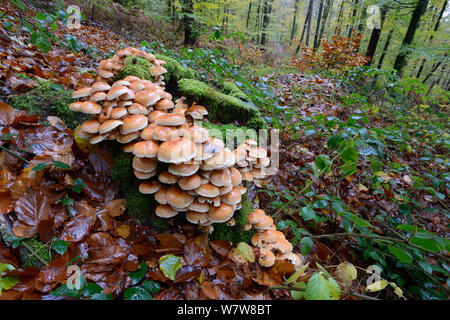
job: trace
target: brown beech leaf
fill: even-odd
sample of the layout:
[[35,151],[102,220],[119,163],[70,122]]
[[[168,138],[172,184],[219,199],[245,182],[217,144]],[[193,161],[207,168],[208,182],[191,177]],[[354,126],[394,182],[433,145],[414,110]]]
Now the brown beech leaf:
[[221,257],[223,258],[226,257],[231,250],[232,249],[232,245],[231,242],[224,240],[214,240],[216,241],[211,241],[211,246],[214,251]]
[[126,204],[125,199],[115,199],[111,201],[105,206],[105,208],[111,217],[116,217],[122,215],[126,208]]
[[25,237],[29,238],[34,236],[38,233],[38,229],[41,222],[49,218],[50,205],[46,196],[39,190],[32,190],[20,198],[15,204],[15,211],[17,216],[17,220],[14,224],[13,229],[14,234],[19,237]]
[[186,260],[189,265],[194,266],[205,267],[208,263],[209,259],[211,255],[211,252],[207,235],[201,235],[194,238],[188,240],[184,248],[184,256]]
[[72,207],[72,213],[74,216],[71,220],[66,223],[65,224],[59,238],[66,241],[71,242],[78,242],[84,239],[88,235],[96,220],[96,213],[94,209],[85,202],[81,201],[82,202],[76,202]]
[[161,247],[155,251],[162,253],[179,253],[183,252],[183,249],[184,245],[180,242],[178,238],[170,234],[164,233],[160,233],[162,234],[157,234],[156,237],[160,242],[161,243]]
[[3,126],[8,126],[12,124],[15,118],[19,113],[13,108],[9,105],[3,102],[0,102],[0,125]]
[[42,292],[48,292],[54,289],[58,284],[63,283],[66,277],[66,266],[69,260],[69,256],[70,255],[66,254],[61,257],[56,259],[44,266],[38,275],[35,281],[35,288]]

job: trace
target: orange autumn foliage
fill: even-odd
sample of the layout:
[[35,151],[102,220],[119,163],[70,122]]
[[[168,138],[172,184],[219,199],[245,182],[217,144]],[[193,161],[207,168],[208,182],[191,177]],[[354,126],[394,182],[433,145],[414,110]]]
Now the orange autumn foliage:
[[295,67],[303,71],[308,70],[316,71],[320,69],[325,70],[344,70],[350,67],[355,67],[363,65],[367,62],[367,58],[360,54],[358,50],[362,36],[362,34],[352,34],[348,37],[338,34],[333,36],[330,40],[326,39],[322,40],[322,48],[319,52],[316,48],[309,48],[302,44],[300,44],[302,48],[300,56],[292,58],[290,64]]

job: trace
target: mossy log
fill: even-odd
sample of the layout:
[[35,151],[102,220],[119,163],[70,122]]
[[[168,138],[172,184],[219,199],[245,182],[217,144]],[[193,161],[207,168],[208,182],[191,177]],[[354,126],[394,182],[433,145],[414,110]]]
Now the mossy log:
[[153,79],[150,73],[150,69],[153,65],[144,58],[130,56],[125,59],[125,64],[123,68],[119,74],[115,78],[116,81],[124,78],[129,75],[136,76],[142,79],[153,81]]
[[73,91],[64,89],[62,86],[49,81],[47,82],[43,82],[39,81],[39,86],[23,94],[12,97],[10,101],[10,105],[19,110],[23,110],[28,111],[32,114],[36,114],[40,115],[42,121],[46,121],[47,116],[58,116],[65,122],[67,126],[73,129],[80,123],[87,119],[87,115],[80,113],[71,111],[68,105],[74,101],[71,96]]
[[244,125],[255,130],[266,128],[267,126],[258,109],[255,107],[237,98],[220,92],[200,81],[192,79],[181,79],[178,83],[178,89],[180,94],[193,99],[206,107],[208,111],[208,120],[219,120],[224,123],[229,123],[238,120]]
[[223,93],[224,93],[245,101],[249,101],[249,97],[233,82],[231,81],[224,81],[220,86]]
[[168,71],[164,75],[164,79],[166,83],[170,87],[176,87],[179,80],[186,78],[187,79],[201,79],[200,74],[195,70],[191,68],[183,66],[180,62],[170,57],[156,53],[155,58],[163,60],[167,62],[162,66]]

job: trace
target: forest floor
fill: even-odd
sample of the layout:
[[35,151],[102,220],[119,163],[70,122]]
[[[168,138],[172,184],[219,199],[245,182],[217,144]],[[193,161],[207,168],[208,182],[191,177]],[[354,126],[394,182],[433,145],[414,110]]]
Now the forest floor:
[[[14,266],[0,276],[19,281],[0,295],[0,299],[55,299],[68,297],[102,299],[122,297],[129,299],[149,298],[158,299],[284,299],[303,298],[288,290],[293,283],[299,290],[318,270],[339,280],[342,299],[446,298],[448,294],[448,183],[448,101],[443,98],[427,103],[426,97],[410,92],[394,93],[395,101],[386,99],[385,90],[367,90],[366,74],[353,74],[353,82],[325,73],[303,72],[293,68],[281,73],[275,68],[252,65],[253,83],[264,83],[278,104],[260,110],[273,127],[281,130],[280,161],[278,174],[265,180],[264,186],[253,196],[254,206],[262,208],[271,215],[308,265],[296,275],[291,264],[278,262],[272,268],[261,268],[257,262],[250,263],[242,259],[243,252],[233,249],[234,244],[221,240],[212,241],[189,224],[172,225],[162,233],[159,228],[141,225],[129,216],[111,177],[113,160],[109,152],[96,148],[86,154],[74,140],[73,131],[60,120],[13,109],[6,103],[49,80],[68,90],[91,85],[99,61],[117,49],[137,44],[98,24],[87,21],[78,30],[70,30],[59,24],[55,36],[63,42],[70,34],[78,40],[60,47],[55,45],[46,54],[29,44],[29,33],[2,25],[0,29],[0,94],[4,102],[0,103],[0,128],[2,153],[0,185],[0,212],[27,234],[27,238],[38,237],[40,243],[9,235],[0,242],[0,264]],[[368,267],[374,264],[381,265],[390,290],[367,292]],[[66,266],[76,262],[80,265],[85,282],[81,290],[69,290],[65,284]],[[9,13],[10,24],[18,24],[19,16],[32,21],[36,13],[31,11],[17,14],[9,3],[0,0],[0,11]],[[169,254],[178,255],[180,267],[173,275],[173,265],[162,269],[160,258]],[[351,277],[341,272],[357,270],[359,276]],[[83,189],[77,190],[76,178],[82,178]],[[40,268],[30,265],[34,257]],[[72,49],[82,42],[79,53]],[[414,282],[419,272],[422,283]],[[71,163],[70,169],[60,162]],[[41,164],[41,170],[32,170]]]

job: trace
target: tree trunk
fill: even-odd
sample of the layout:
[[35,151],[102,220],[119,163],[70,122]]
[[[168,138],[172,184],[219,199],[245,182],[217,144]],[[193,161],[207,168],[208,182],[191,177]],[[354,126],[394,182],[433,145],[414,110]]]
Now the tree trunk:
[[395,60],[393,68],[398,71],[396,72],[400,78],[403,72],[403,68],[406,66],[408,55],[409,57],[410,52],[408,47],[410,46],[414,38],[416,31],[419,26],[421,17],[424,13],[428,4],[428,0],[418,0],[417,5],[414,10],[406,33],[401,46],[400,51]]
[[378,29],[374,27],[371,34],[371,35],[365,56],[365,57],[369,59],[366,65],[371,65],[372,62],[376,52],[376,50],[379,40],[383,26],[386,17],[387,11],[387,7],[383,6],[381,9],[380,25]]
[[312,16],[313,10],[314,0],[310,0],[310,6],[311,8],[310,13],[308,19],[308,23],[306,33],[306,46],[309,47],[309,41],[311,28],[312,20]]
[[329,15],[329,13],[332,7],[333,1],[334,0],[327,0],[323,13],[321,24],[321,27],[318,41],[319,43],[319,48],[322,40],[326,25],[326,22]]
[[263,20],[262,28],[261,41],[260,43],[264,48],[266,44],[267,30],[268,24],[269,26],[270,19],[269,15],[271,14],[272,6],[272,0],[264,0]]
[[[448,0],[445,0],[445,1],[440,12],[436,23],[434,27],[433,32],[436,32],[438,29],[447,5],[448,4]],[[416,78],[420,78],[422,72],[426,62],[426,58],[425,57],[422,61],[417,74],[416,77]],[[434,37],[434,34],[432,34],[429,39],[430,44],[431,43]]]
[[295,0],[294,9],[293,23],[292,26],[290,38],[289,45],[290,47],[292,44],[292,43],[295,33],[297,27],[296,24],[296,19],[298,11],[298,4],[299,0]]
[[248,30],[250,18],[251,12],[253,1],[251,0],[249,4],[247,16],[246,27],[247,31]]
[[424,79],[422,82],[425,83],[439,67],[446,58],[447,56],[447,52],[444,56],[444,58],[433,66],[432,70],[430,72]]
[[195,39],[193,36],[193,31],[194,19],[192,18],[193,12],[193,0],[182,0],[182,12],[183,14],[182,23],[184,30],[184,45],[194,45],[195,43]]
[[377,68],[380,69],[382,68],[383,61],[387,51],[388,47],[389,47],[392,36],[394,30],[392,29],[391,29],[388,35],[386,42],[379,60]]
[[316,49],[319,47],[319,32],[322,16],[323,4],[324,0],[321,0],[320,2],[318,16],[317,20],[315,33],[314,38],[314,42],[313,46],[315,50]]
[[307,28],[307,26],[310,15],[312,15],[312,1],[314,0],[310,0],[307,10],[307,14],[306,15],[304,24],[300,40],[299,44],[297,46],[296,51],[296,55],[298,54],[300,47],[300,45],[303,41],[304,35]]
[[338,30],[339,28],[340,30],[340,21],[342,17],[343,13],[344,5],[344,0],[342,0],[341,6],[339,12],[334,33],[336,34]]
[[357,12],[357,8],[359,1],[360,0],[354,0],[353,6],[353,10],[349,20],[350,28],[348,28],[348,37],[350,37],[353,31],[353,25],[354,21],[353,21],[356,16]]

